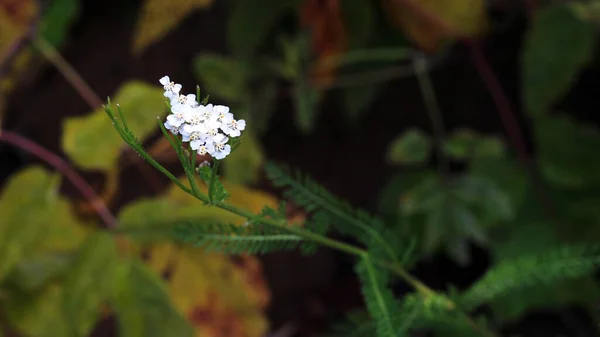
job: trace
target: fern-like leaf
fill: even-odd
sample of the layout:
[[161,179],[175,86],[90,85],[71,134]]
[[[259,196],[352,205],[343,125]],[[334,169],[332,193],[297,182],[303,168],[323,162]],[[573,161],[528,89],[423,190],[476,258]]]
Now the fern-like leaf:
[[397,261],[402,245],[390,243],[387,239],[393,239],[397,237],[386,230],[384,223],[378,219],[361,210],[356,211],[347,203],[334,196],[311,178],[298,172],[291,174],[288,169],[279,166],[273,163],[266,163],[265,168],[268,177],[275,186],[286,188],[284,195],[293,200],[300,206],[310,212],[322,211],[326,212],[333,218],[338,219],[332,223],[340,233],[350,235],[361,240],[377,256]]
[[227,224],[210,224],[212,225],[187,223],[173,226],[171,230],[174,238],[181,241],[193,244],[206,250],[230,254],[264,254],[278,251],[291,250],[297,248],[302,241],[301,237],[288,234],[280,230],[264,227],[259,225],[251,224],[244,226],[238,226]]
[[509,292],[541,284],[549,284],[570,278],[575,278],[592,273],[600,262],[600,245],[567,245],[544,254],[522,257],[512,261],[503,262],[488,272],[468,290],[464,293],[460,302],[467,310],[477,307]]
[[320,337],[353,337],[376,336],[376,324],[371,318],[368,312],[361,310],[359,311],[354,311],[347,314],[344,320],[333,324],[329,332]]
[[[305,222],[305,229],[320,235],[325,236],[329,230],[331,219],[329,215],[326,212],[318,211],[311,218],[311,219]],[[301,246],[301,252],[306,255],[310,255],[315,253],[318,247],[317,243],[310,241],[304,241]]]
[[364,255],[356,267],[356,272],[362,284],[362,292],[369,312],[376,325],[377,337],[399,337],[403,332],[403,326],[402,321],[397,317],[402,317],[399,305],[396,301],[393,293],[387,286],[387,281],[388,277],[387,273],[376,268],[369,255]]

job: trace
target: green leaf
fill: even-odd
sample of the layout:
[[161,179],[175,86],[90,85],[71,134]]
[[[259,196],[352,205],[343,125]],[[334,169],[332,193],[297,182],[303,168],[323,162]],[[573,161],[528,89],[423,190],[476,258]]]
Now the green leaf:
[[475,157],[484,158],[497,158],[505,156],[505,147],[502,141],[495,137],[482,135],[468,129],[458,129],[451,134],[449,138],[444,141],[443,147],[444,153],[448,156],[458,160],[469,160]]
[[247,86],[247,82],[250,76],[250,70],[247,66],[232,58],[222,56],[215,54],[204,53],[194,59],[194,70],[197,77],[201,80],[204,85],[203,91],[210,92],[211,96],[216,96],[225,99],[231,103],[243,103],[249,101]]
[[292,10],[299,5],[300,0],[274,0],[264,1],[259,7],[254,0],[238,0],[236,3],[228,20],[227,32],[229,45],[232,50],[235,54],[247,56],[253,54],[267,35],[272,27],[276,24],[278,19],[287,11]]
[[98,233],[88,238],[82,245],[73,268],[67,276],[64,285],[65,291],[62,298],[62,311],[69,323],[69,337],[81,337],[88,336],[95,324],[101,309],[101,305],[107,301],[113,289],[116,265],[118,261],[117,250],[112,237],[108,234]]
[[355,269],[358,276],[362,283],[362,291],[365,302],[372,319],[376,322],[377,337],[398,337],[402,330],[402,321],[397,318],[400,317],[400,309],[391,290],[387,286],[387,275],[382,271],[375,267],[369,256],[365,255],[357,265]]
[[[220,202],[228,198],[229,194],[223,185],[220,181],[219,177],[215,171],[214,167],[204,166],[199,168],[198,172],[200,177],[209,187],[209,198],[214,201]],[[211,185],[213,186],[211,190]]]
[[[112,170],[116,165],[124,142],[119,135],[113,128],[112,122],[101,107],[88,116],[68,118],[64,125],[64,132],[62,141],[63,149],[76,164],[85,169]],[[131,131],[138,137],[143,139],[152,133],[157,127],[156,118],[166,116],[166,108],[164,103],[163,88],[136,81],[131,81],[120,87],[113,102],[117,103],[121,107]]]
[[163,280],[159,278],[156,274],[140,262],[133,260],[122,264],[117,276],[111,302],[119,322],[119,337],[160,337],[164,336],[183,337],[194,337],[194,331],[187,320],[173,307]]
[[[589,307],[595,306],[600,297],[600,289],[591,275],[570,279],[560,280],[556,282],[517,289],[495,298],[489,303],[498,319],[505,323],[515,322],[532,310],[567,305],[581,305]],[[563,241],[558,234],[560,230],[552,226],[541,212],[540,206],[535,206],[535,202],[531,202],[523,207],[529,211],[526,213],[522,212],[516,219],[515,223],[501,231],[494,241],[492,246],[493,258],[496,263],[508,263],[523,256],[538,254],[542,254],[557,247]],[[574,229],[566,229],[570,232]]]
[[319,91],[308,83],[307,79],[300,77],[296,79],[294,87],[294,99],[296,107],[295,119],[297,127],[303,132],[306,133],[313,131],[317,116],[318,110],[318,105],[321,94]]
[[401,136],[397,137],[389,146],[387,152],[387,161],[393,164],[423,164],[429,156],[432,145],[428,136],[418,129],[410,129],[404,132]]
[[600,262],[600,247],[596,245],[565,245],[545,252],[521,257],[511,261],[503,261],[490,270],[465,293],[461,301],[467,308],[474,308],[480,305],[513,292],[531,288],[535,286],[550,285],[566,280],[573,279],[592,274]]
[[52,175],[39,167],[30,167],[13,175],[4,187],[0,196],[0,212],[2,219],[0,225],[0,280],[4,278],[22,258],[34,256],[44,248],[71,249],[78,245],[83,235],[68,202],[59,196],[60,178],[56,175]]
[[40,33],[47,41],[56,47],[60,46],[64,42],[68,35],[71,26],[79,14],[79,0],[55,0],[50,2],[50,5],[43,15],[40,25]]
[[600,144],[600,133],[596,127],[577,122],[569,117],[561,115],[541,118],[536,125],[535,135],[539,153],[539,165],[544,177],[556,185],[569,188],[580,188],[590,185],[600,183],[600,177],[597,173],[600,168],[600,159],[597,155]]
[[426,230],[424,238],[424,249],[426,254],[432,254],[441,246],[443,246],[452,259],[461,266],[466,266],[470,261],[470,256],[468,248],[468,240],[471,239],[476,242],[482,244],[486,243],[487,239],[485,232],[481,227],[480,223],[471,210],[461,203],[446,197],[441,207],[434,208],[427,216],[426,225]]
[[473,177],[483,178],[487,180],[503,192],[512,203],[515,210],[519,208],[525,200],[525,196],[527,191],[530,186],[530,181],[528,176],[521,165],[513,159],[498,157],[475,157],[471,163],[470,172]]
[[448,139],[444,141],[443,148],[446,155],[453,158],[461,160],[465,160],[469,158],[473,152],[473,148],[475,144],[478,137],[473,131],[466,129],[461,129],[463,130],[458,130],[452,133]]
[[248,184],[256,183],[259,179],[264,161],[264,155],[262,147],[259,141],[251,130],[245,130],[239,147],[228,156],[224,168],[223,174],[226,180],[233,183]]
[[555,4],[545,7],[537,12],[531,29],[526,38],[524,51],[522,57],[524,92],[526,109],[530,114],[539,115],[546,112],[556,100],[561,99],[576,79],[581,68],[589,61],[594,45],[595,37],[593,28],[586,22],[579,18],[573,8],[567,4]]
[[243,254],[255,255],[295,249],[304,239],[296,235],[292,235],[287,232],[277,228],[270,228],[262,225],[250,224],[244,226],[240,226],[227,224],[212,224],[182,223],[174,226],[169,232],[178,241],[190,243],[209,252],[217,252],[236,255]]

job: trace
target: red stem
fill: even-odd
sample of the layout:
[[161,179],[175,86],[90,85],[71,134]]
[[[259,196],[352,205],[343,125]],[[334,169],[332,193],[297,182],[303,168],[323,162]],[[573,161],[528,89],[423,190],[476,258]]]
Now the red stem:
[[10,131],[0,131],[0,140],[22,149],[32,154],[52,166],[70,181],[89,202],[108,228],[116,228],[117,220],[91,186],[63,159],[36,143]]
[[494,102],[501,118],[504,127],[508,135],[509,140],[517,152],[520,160],[525,164],[529,163],[529,158],[523,136],[511,107],[510,102],[503,89],[496,77],[492,69],[488,63],[479,45],[471,42],[464,42],[470,47],[472,59]]

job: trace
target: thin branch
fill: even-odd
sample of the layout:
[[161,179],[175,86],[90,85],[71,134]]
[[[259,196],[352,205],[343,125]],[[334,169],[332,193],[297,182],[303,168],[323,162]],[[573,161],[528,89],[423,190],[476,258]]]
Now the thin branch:
[[77,72],[57,51],[50,43],[41,37],[38,36],[34,41],[34,44],[47,60],[51,62],[85,101],[94,109],[102,106],[103,102],[94,92],[89,85]]
[[517,120],[516,119],[509,100],[482,52],[481,47],[477,44],[470,44],[472,59],[494,102],[509,138],[518,155],[520,160],[525,164],[529,163],[529,158],[524,140]]
[[63,159],[41,146],[32,141],[10,131],[0,131],[0,141],[13,145],[30,153],[52,166],[70,181],[84,197],[88,200],[107,228],[115,228],[117,224],[117,220],[91,186]]
[[[91,87],[73,67],[60,54],[50,43],[41,37],[39,35],[34,41],[34,43],[37,48],[48,61],[54,65],[57,69],[69,83],[86,102],[92,109],[96,109],[102,106],[103,102]],[[143,176],[150,182],[155,191],[159,190],[159,185],[154,175],[139,161],[134,161],[135,165]]]
[[417,57],[414,61],[414,66],[422,96],[425,103],[429,118],[432,124],[434,137],[435,146],[438,162],[438,166],[442,179],[447,175],[450,169],[450,165],[448,159],[444,153],[443,145],[446,138],[446,132],[443,119],[443,116],[436,97],[434,88],[426,68],[425,60],[421,57]]

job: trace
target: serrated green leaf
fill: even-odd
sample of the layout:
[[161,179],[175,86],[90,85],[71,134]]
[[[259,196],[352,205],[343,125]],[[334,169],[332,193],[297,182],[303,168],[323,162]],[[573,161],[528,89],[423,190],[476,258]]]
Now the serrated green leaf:
[[205,182],[209,189],[209,198],[214,201],[222,201],[228,198],[229,194],[221,182],[218,175],[212,167],[207,166],[199,167],[198,173],[201,179]]
[[50,43],[56,47],[60,46],[66,39],[70,28],[79,14],[79,0],[55,0],[50,2],[50,5],[43,15],[40,25],[40,34]]
[[194,59],[194,70],[195,74],[202,82],[204,86],[203,90],[210,93],[212,96],[216,96],[227,100],[231,103],[243,103],[249,101],[247,86],[247,82],[250,76],[250,69],[242,63],[232,58],[215,54],[203,53]]
[[426,161],[430,154],[430,151],[432,146],[429,137],[419,129],[409,129],[392,141],[387,150],[387,161],[393,164],[422,164]]
[[[62,141],[63,149],[76,164],[85,169],[112,170],[116,165],[123,146],[123,141],[119,135],[113,128],[112,123],[102,108],[100,108],[86,116],[69,118],[65,121]],[[156,118],[166,116],[167,111],[164,103],[163,88],[137,81],[130,81],[121,86],[112,101],[120,106],[131,130],[140,140],[151,134],[157,127]]]
[[253,54],[266,37],[270,30],[281,16],[284,13],[297,7],[300,2],[299,0],[274,0],[264,1],[259,7],[254,0],[241,0],[236,3],[228,20],[227,32],[229,45],[232,50],[235,54],[247,56]]
[[531,29],[527,35],[521,62],[523,69],[523,81],[526,111],[533,115],[539,115],[545,113],[557,99],[561,99],[576,79],[580,70],[590,59],[593,50],[595,38],[594,31],[590,24],[579,18],[573,8],[567,4],[555,4],[543,8],[537,12]]
[[194,337],[194,330],[186,319],[173,307],[163,280],[141,263],[133,260],[122,264],[117,276],[111,302],[115,310],[119,325],[119,337],[160,337],[164,336],[183,337]]
[[251,130],[245,130],[239,147],[228,156],[224,167],[223,174],[224,178],[233,183],[246,184],[252,184],[257,182],[264,162],[264,155],[262,147],[255,135]]
[[590,275],[600,263],[600,248],[596,245],[559,245],[535,254],[521,255],[516,259],[502,261],[491,269],[466,292],[461,300],[467,308],[474,308],[484,303],[496,300],[512,293],[517,293],[540,286],[551,287],[556,285],[563,281],[574,280]]
[[60,178],[56,175],[51,174],[39,167],[30,167],[13,175],[4,187],[0,196],[0,213],[3,217],[0,226],[0,279],[4,278],[22,258],[34,256],[43,248],[70,249],[76,247],[82,238],[83,233],[71,210],[68,202],[59,196]]
[[410,317],[400,310],[400,306],[387,284],[389,275],[380,269],[376,268],[370,256],[366,255],[361,257],[361,261],[355,266],[355,271],[357,275],[362,282],[362,287],[361,291],[369,313],[375,324],[375,329],[378,337],[393,337],[404,336],[404,333],[409,324],[407,324]]
[[118,259],[116,247],[113,239],[109,234],[103,233],[91,235],[82,245],[73,268],[66,277],[65,281],[61,307],[64,317],[68,319],[69,337],[83,337],[89,334],[96,323],[101,309],[101,305],[107,301],[114,285],[115,272]]

